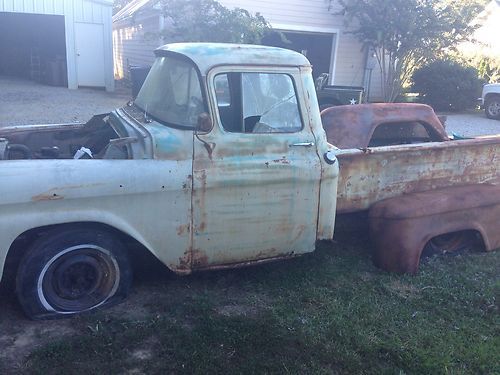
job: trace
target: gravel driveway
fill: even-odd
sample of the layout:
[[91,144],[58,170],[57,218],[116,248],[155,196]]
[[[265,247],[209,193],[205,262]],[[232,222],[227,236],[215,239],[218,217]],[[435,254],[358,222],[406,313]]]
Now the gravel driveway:
[[479,112],[460,114],[447,114],[446,129],[448,133],[454,132],[454,133],[465,136],[476,136],[487,135],[500,134],[500,121],[496,120],[492,120],[485,117],[484,110]]
[[[10,78],[0,77],[0,126],[28,124],[84,122],[91,118],[94,114],[104,113],[124,105],[130,98],[129,90],[123,88],[114,93],[89,89],[70,90],[65,88],[46,86],[31,82]],[[496,134],[500,134],[500,121],[486,119],[483,112],[462,114],[448,114],[447,129],[449,133],[453,132],[465,136],[474,136]]]
[[46,86],[29,81],[12,78],[0,77],[0,126],[31,124],[85,122],[90,119],[93,115],[108,112],[115,108],[123,106],[130,98],[129,92],[123,89],[113,93],[92,89],[85,89],[71,90],[61,87]]

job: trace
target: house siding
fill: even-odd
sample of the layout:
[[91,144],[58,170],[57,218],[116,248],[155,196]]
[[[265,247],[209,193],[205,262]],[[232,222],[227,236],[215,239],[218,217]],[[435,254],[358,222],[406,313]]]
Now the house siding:
[[[364,86],[366,79],[365,69],[366,57],[361,44],[356,39],[353,35],[347,32],[343,16],[333,14],[340,9],[337,6],[330,10],[328,0],[252,0],[217,0],[223,5],[229,8],[240,8],[248,10],[252,14],[259,13],[276,29],[286,31],[324,33],[334,34],[335,45],[333,47],[333,55],[330,78],[331,83],[338,85],[345,85]],[[154,42],[145,40],[144,35],[148,28],[159,30],[159,19],[146,18],[138,12],[134,23],[129,19],[114,22],[115,78],[128,78],[128,65],[150,65],[153,60],[152,50],[163,42],[159,40]],[[371,98],[376,100],[380,92],[380,84],[377,80],[379,76],[375,69],[372,75],[372,83]]]
[[133,23],[129,18],[115,23],[113,33],[114,55],[114,71],[115,79],[130,79],[130,66],[148,66],[152,64],[154,60],[154,50],[159,46],[163,44],[160,38],[154,38],[153,35],[158,33],[160,28],[160,16],[157,14],[152,14],[142,17],[137,17]]
[[103,30],[104,62],[106,70],[105,75],[105,86],[107,91],[114,91],[112,42],[112,7],[113,1],[109,0],[0,0],[0,12],[29,13],[51,15],[59,15],[64,16],[65,22],[66,54],[67,58],[68,80],[68,88],[78,88],[75,42],[75,23],[86,23],[99,24],[103,25]]
[[273,27],[282,30],[305,31],[316,32],[321,31],[335,33],[337,45],[335,49],[337,53],[334,57],[331,82],[338,85],[354,85],[359,86],[363,85],[365,61],[365,55],[359,42],[350,34],[344,32],[345,28],[343,16],[333,14],[339,9],[334,7],[329,9],[328,0],[274,0],[270,2],[266,0],[254,0],[250,2],[246,0],[219,0],[221,4],[233,8],[237,7],[245,9],[252,13],[259,13],[264,16]]

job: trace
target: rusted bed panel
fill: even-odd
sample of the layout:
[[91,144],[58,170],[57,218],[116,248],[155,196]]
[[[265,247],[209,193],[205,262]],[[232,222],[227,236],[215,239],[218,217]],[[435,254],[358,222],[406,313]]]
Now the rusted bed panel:
[[362,150],[356,149],[338,150],[337,157],[339,161],[340,171],[338,191],[337,212],[344,213],[365,210],[378,201],[408,193],[425,191],[460,185],[483,183],[500,183],[500,178],[498,170],[500,163],[500,136],[484,138],[455,141],[418,144],[412,145],[379,147]]
[[440,142],[448,141],[449,139],[440,120],[436,115],[431,107],[421,104],[391,103],[381,103],[377,104],[365,104],[353,106],[339,106],[326,109],[321,113],[322,124],[326,132],[328,142],[337,147],[343,149],[358,148],[360,149],[368,147],[374,131],[381,124],[392,124],[404,122],[416,122],[425,124],[428,129],[433,140]]
[[370,228],[371,236],[376,246],[374,261],[376,265],[388,271],[403,273],[416,273],[419,265],[421,254],[427,242],[432,238],[443,234],[469,230],[477,231],[483,239],[485,250],[490,251],[500,247],[500,234],[498,230],[498,217],[500,210],[500,185],[481,184],[461,186],[438,190],[412,194],[382,201],[374,205],[370,211]]

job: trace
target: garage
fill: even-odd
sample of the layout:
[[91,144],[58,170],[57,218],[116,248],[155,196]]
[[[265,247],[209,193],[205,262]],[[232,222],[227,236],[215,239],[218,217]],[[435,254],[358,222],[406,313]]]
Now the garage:
[[305,55],[311,63],[313,67],[313,77],[316,79],[321,73],[332,73],[332,61],[334,61],[334,47],[336,40],[336,35],[332,33],[304,32],[288,31],[273,32],[263,38],[263,44],[271,46],[285,48],[297,51]]
[[112,13],[112,0],[22,0],[0,1],[0,76],[13,77],[30,80],[42,84],[67,87],[71,89],[82,87],[103,88],[110,92],[114,90],[111,17]]
[[2,52],[0,60],[0,75],[29,79],[42,83],[57,86],[67,86],[67,77],[64,20],[64,16],[26,14],[18,13],[4,13],[0,13],[0,48]]

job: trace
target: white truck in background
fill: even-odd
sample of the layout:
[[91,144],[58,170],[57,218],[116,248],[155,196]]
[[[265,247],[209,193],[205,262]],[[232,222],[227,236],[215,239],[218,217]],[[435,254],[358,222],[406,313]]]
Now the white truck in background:
[[485,111],[486,116],[491,119],[495,119],[500,120],[500,83],[494,83],[492,84],[487,84],[483,86],[481,101],[481,104]]

